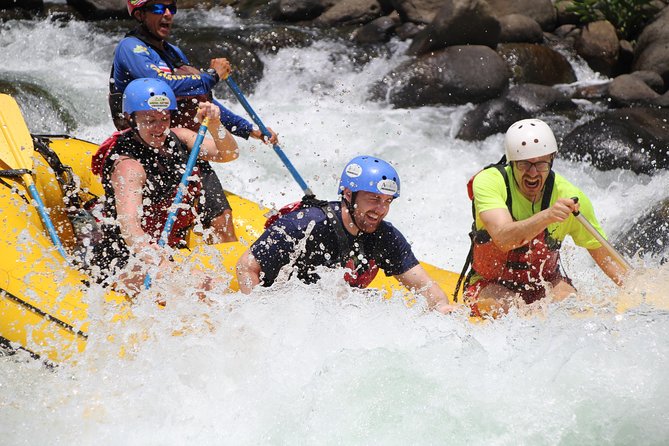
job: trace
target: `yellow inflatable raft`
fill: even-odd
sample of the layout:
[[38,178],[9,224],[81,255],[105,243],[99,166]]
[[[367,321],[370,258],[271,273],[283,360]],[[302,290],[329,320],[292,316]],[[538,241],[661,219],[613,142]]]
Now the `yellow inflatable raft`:
[[[32,138],[14,99],[6,95],[0,95],[0,205],[0,233],[2,252],[0,259],[0,340],[16,348],[22,348],[38,356],[56,362],[63,361],[85,348],[89,328],[87,295],[90,279],[64,259],[55,246],[28,190],[28,186],[33,182],[63,246],[69,256],[76,245],[72,226],[65,208],[63,187],[59,181],[60,176],[41,153],[35,150]],[[90,171],[90,158],[97,149],[95,144],[66,136],[49,136],[40,138],[57,156],[64,166],[68,166],[79,183],[78,194],[102,196],[103,190],[97,178]],[[230,194],[229,199],[233,208],[237,234],[242,242],[214,245],[221,255],[225,270],[234,277],[233,269],[237,260],[247,247],[261,232],[268,211],[252,201]],[[109,289],[104,296],[105,302],[115,308],[114,320],[130,317],[132,309],[131,302],[123,295]],[[423,264],[446,292],[453,289],[458,275],[429,265]],[[391,291],[402,287],[393,279],[380,274],[370,286]],[[195,251],[185,254],[185,258],[208,264],[220,274],[221,265],[212,265],[212,259]],[[191,249],[200,243],[194,235],[190,239]],[[231,291],[236,291],[238,286],[234,278],[230,285]]]

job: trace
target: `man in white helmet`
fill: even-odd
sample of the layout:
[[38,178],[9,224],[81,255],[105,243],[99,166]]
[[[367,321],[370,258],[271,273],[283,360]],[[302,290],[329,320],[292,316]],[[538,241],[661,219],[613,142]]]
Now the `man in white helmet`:
[[[611,257],[608,252],[571,213],[578,211],[604,236],[590,201],[578,188],[551,169],[558,149],[554,134],[546,123],[537,119],[526,119],[514,123],[507,131],[504,142],[507,163],[489,166],[473,177],[468,186],[473,203],[474,226],[472,234],[471,268],[465,280],[464,299],[476,315],[487,314],[494,316],[506,311],[518,297],[528,304],[545,297],[548,286],[554,300],[561,300],[576,290],[560,267],[560,245],[568,234],[577,245],[586,248],[600,268],[618,285],[622,284],[623,271]],[[577,203],[572,197],[578,197]]]

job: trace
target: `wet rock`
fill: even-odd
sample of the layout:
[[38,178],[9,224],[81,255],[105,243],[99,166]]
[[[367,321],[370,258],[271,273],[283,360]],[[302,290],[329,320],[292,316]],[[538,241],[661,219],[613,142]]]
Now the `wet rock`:
[[270,10],[270,14],[273,20],[292,22],[314,20],[326,10],[335,4],[337,0],[280,0],[273,4]]
[[255,52],[274,54],[283,48],[289,48],[293,47],[302,48],[311,45],[317,37],[304,28],[300,28],[289,26],[274,26],[269,28],[248,28],[234,31],[234,36],[230,33],[228,38],[233,40],[236,36],[237,40],[247,45]]
[[44,6],[43,0],[3,0],[0,6],[1,9],[20,9],[36,11],[41,10]]
[[425,26],[417,25],[411,22],[405,22],[396,28],[395,31],[396,35],[402,40],[406,40],[412,38],[413,38],[425,28]]
[[408,61],[386,75],[383,80],[375,85],[370,92],[371,99],[382,100],[387,99],[397,107],[414,107],[432,104],[464,104],[470,102],[479,103],[499,96],[507,87],[510,74],[504,61],[488,46],[453,46],[432,54],[421,56],[413,60]]
[[557,25],[559,26],[567,24],[575,25],[580,23],[579,17],[573,12],[568,9],[574,3],[570,0],[557,0],[554,5],[556,10]]
[[40,85],[35,84],[13,76],[0,78],[0,93],[8,94],[15,98],[32,133],[69,133],[77,129],[77,123],[67,107],[57,96]]
[[382,10],[380,3],[376,0],[340,0],[318,17],[313,23],[320,26],[362,24],[367,23],[381,16]]
[[128,17],[127,0],[67,0],[67,4],[77,11],[85,18],[91,20],[99,20],[113,18],[124,18]]
[[631,257],[637,254],[642,255],[666,255],[669,250],[669,199],[666,199],[655,205],[643,215],[635,217],[633,225],[617,236],[613,242],[616,247],[623,253]]
[[532,83],[545,85],[568,84],[576,81],[575,73],[566,58],[556,51],[543,45],[524,43],[507,43],[498,45],[498,52],[507,63],[511,71],[515,83]]
[[658,93],[663,93],[665,90],[665,85],[663,80],[661,76],[657,73],[653,71],[636,71],[630,74],[635,77],[643,81],[647,85],[654,91]]
[[396,26],[399,25],[399,16],[392,17],[390,16],[385,16],[374,20],[355,31],[353,37],[356,42],[364,44],[375,43],[381,43],[389,41]]
[[[245,43],[251,40],[241,38],[235,30],[222,30],[218,28],[210,28],[200,27],[195,36],[187,26],[173,30],[174,43],[184,51],[192,65],[198,68],[208,68],[211,58],[226,57],[234,68],[233,77],[245,93],[251,93],[256,84],[262,77],[264,65],[252,47]],[[233,97],[224,81],[218,83],[213,90],[218,94],[227,97]]]
[[637,173],[651,174],[659,169],[669,168],[669,110],[659,108],[640,107],[620,109],[608,112],[603,115],[576,128],[563,138],[561,152],[574,160],[584,160],[591,163],[594,167],[604,170],[609,170],[618,168],[629,169]]
[[529,17],[535,20],[541,27],[544,30],[550,31],[555,29],[557,21],[557,14],[551,0],[487,0],[495,16],[500,17],[512,14],[521,14]]
[[575,48],[578,54],[583,57],[591,68],[609,77],[616,74],[620,71],[618,64],[619,40],[617,36],[615,27],[609,21],[598,21],[587,24],[576,39]]
[[43,0],[3,0],[0,3],[0,21],[13,20],[28,20],[33,18],[44,10],[44,5]]
[[456,136],[457,138],[468,141],[480,141],[494,134],[505,132],[516,121],[532,117],[532,115],[521,107],[517,103],[506,98],[496,98],[480,104],[474,109],[466,113],[463,118],[462,124]]
[[557,111],[572,110],[578,107],[567,94],[554,88],[548,86],[536,84],[522,84],[511,87],[506,95],[506,98],[522,107],[526,111],[533,114],[544,112],[549,110],[553,112]]
[[539,43],[543,41],[543,32],[539,24],[533,19],[527,16],[520,14],[512,14],[503,16],[498,19],[500,24],[500,42],[518,42]]
[[443,5],[443,0],[391,0],[391,3],[394,9],[399,13],[400,17],[403,22],[411,22],[421,24],[429,24],[434,18]]
[[609,94],[614,104],[620,106],[624,106],[639,105],[650,102],[659,97],[661,95],[649,87],[643,80],[638,77],[627,74],[623,74],[613,79],[609,86]]
[[653,22],[644,28],[639,37],[635,49],[635,59],[632,67],[634,71],[639,71],[643,70],[654,71],[661,75],[666,85],[669,85],[669,60],[667,48],[669,48],[669,8],[666,8],[661,11]]
[[492,12],[485,0],[445,0],[442,7],[429,25],[415,37],[409,49],[407,54],[419,55],[450,46],[468,44],[495,47],[499,41],[500,27],[499,22],[493,17]]

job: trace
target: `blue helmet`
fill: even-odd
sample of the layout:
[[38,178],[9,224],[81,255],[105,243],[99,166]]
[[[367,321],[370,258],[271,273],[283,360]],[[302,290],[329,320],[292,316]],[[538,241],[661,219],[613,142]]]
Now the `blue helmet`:
[[358,156],[349,161],[344,169],[339,186],[339,193],[342,193],[345,188],[354,192],[363,191],[391,195],[395,198],[399,197],[400,193],[400,181],[399,176],[395,169],[387,162],[378,158],[371,156]]
[[177,109],[176,97],[174,93],[167,83],[162,80],[154,78],[140,78],[129,83],[123,94],[123,112],[131,114],[137,111],[149,111],[156,110],[160,111]]

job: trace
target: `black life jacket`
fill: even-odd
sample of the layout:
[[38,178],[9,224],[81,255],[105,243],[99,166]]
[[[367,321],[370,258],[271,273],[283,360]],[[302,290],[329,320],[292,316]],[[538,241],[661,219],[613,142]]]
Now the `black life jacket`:
[[336,234],[339,247],[337,257],[333,260],[333,264],[346,268],[351,271],[345,273],[344,278],[352,287],[365,288],[374,280],[378,272],[379,268],[372,255],[370,258],[366,254],[362,243],[356,243],[351,247],[341,220],[336,216],[335,211],[330,205],[328,201],[316,199],[314,195],[305,195],[301,201],[291,203],[281,208],[267,218],[264,226],[266,230],[282,216],[300,209],[310,207],[317,207],[322,210]]

